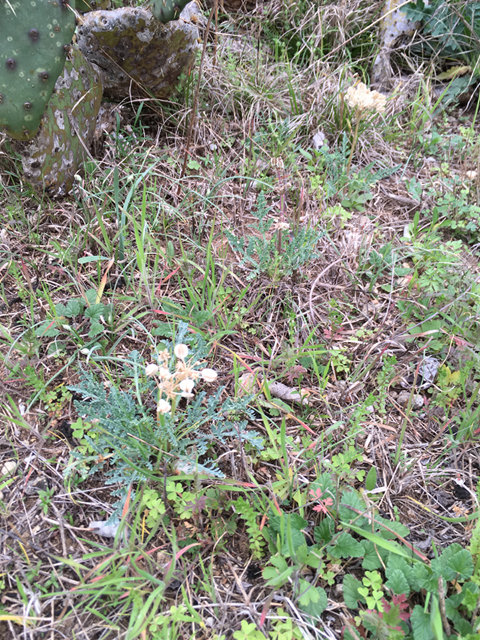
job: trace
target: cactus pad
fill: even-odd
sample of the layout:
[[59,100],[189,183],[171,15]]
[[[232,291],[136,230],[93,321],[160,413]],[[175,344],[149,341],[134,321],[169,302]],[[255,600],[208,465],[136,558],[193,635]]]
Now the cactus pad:
[[56,81],[64,66],[66,57],[66,45],[70,45],[75,28],[75,15],[67,0],[0,0],[0,129],[16,140],[26,140],[32,138],[39,129],[41,118],[53,91]]
[[75,0],[75,9],[80,12],[88,12],[93,10],[106,9],[110,6],[110,0]]
[[156,19],[165,24],[166,23],[178,19],[181,12],[190,0],[152,0],[151,5],[152,14]]
[[58,78],[53,95],[47,106],[38,135],[31,141],[18,144],[22,160],[25,176],[32,184],[44,186],[50,195],[65,195],[70,191],[75,176],[88,153],[94,134],[97,114],[100,107],[102,92],[100,75],[84,57],[80,51],[74,48],[69,54],[63,72]]
[[185,72],[194,62],[198,36],[197,18],[198,8],[192,1],[183,11],[180,20],[164,25],[155,19],[149,10],[142,8],[124,8],[108,11],[97,11],[85,14],[77,30],[76,39],[78,46],[87,58],[101,69],[104,92],[109,98],[123,100],[126,96],[150,94],[162,99],[167,97],[181,73]]
[[382,13],[382,18],[379,28],[379,35],[381,44],[381,48],[373,64],[372,71],[372,81],[376,86],[386,89],[390,88],[392,77],[392,69],[390,63],[390,58],[395,42],[401,37],[410,37],[415,31],[419,27],[419,23],[412,22],[401,9],[404,4],[401,0],[386,0]]

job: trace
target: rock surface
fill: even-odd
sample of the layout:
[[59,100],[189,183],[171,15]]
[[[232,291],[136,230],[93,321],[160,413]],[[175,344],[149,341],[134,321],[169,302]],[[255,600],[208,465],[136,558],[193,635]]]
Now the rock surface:
[[130,95],[143,96],[150,94],[157,98],[166,98],[171,91],[181,73],[185,71],[194,63],[199,34],[196,24],[198,11],[196,3],[191,1],[183,10],[179,19],[164,25],[155,19],[149,10],[142,8],[124,8],[108,11],[95,11],[84,15],[78,28],[76,38],[78,46],[87,59],[98,67],[101,71],[105,97],[121,100]]

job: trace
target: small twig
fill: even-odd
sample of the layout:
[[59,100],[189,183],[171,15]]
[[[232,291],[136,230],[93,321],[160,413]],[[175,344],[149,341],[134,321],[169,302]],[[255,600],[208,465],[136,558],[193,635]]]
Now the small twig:
[[445,598],[445,592],[442,575],[438,577],[438,588],[439,606],[441,618],[444,630],[447,637],[451,636],[451,629],[446,615]]
[[217,58],[218,36],[218,0],[214,0],[215,18],[215,32],[214,36],[215,38],[214,42],[213,63],[213,65],[214,69],[217,65]]
[[65,530],[64,526],[63,517],[56,505],[52,501],[51,505],[57,517],[61,540],[62,545],[62,549],[64,557],[66,558],[68,554],[65,536]]

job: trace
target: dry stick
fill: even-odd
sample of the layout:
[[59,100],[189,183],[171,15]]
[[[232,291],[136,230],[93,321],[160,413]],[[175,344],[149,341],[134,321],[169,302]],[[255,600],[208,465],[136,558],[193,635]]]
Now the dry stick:
[[201,79],[207,43],[211,22],[216,8],[218,4],[218,0],[215,0],[214,6],[212,7],[206,27],[199,70],[198,80],[193,103],[186,144],[185,155],[181,173],[180,175],[178,188],[177,192],[177,196],[179,196],[181,192],[181,182],[185,174],[191,140],[194,126],[200,88]]
[[449,623],[447,619],[445,603],[445,590],[442,576],[439,576],[438,581],[438,587],[439,605],[440,613],[444,631],[447,636],[451,636],[451,629]]
[[63,517],[56,505],[52,501],[51,505],[57,517],[60,533],[62,548],[63,554],[66,559],[68,554],[65,536],[65,530],[64,526]]
[[215,31],[214,38],[215,36],[214,42],[213,63],[213,65],[214,69],[217,65],[217,57],[218,35],[218,0],[216,0],[214,5],[215,11]]

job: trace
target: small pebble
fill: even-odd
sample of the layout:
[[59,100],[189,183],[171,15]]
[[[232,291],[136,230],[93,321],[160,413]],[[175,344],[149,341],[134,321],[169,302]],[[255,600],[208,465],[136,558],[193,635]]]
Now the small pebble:
[[[398,394],[397,400],[398,404],[405,407],[408,403],[411,395],[409,391],[403,391]],[[414,394],[412,400],[412,406],[411,404],[412,409],[420,409],[424,404],[424,398],[420,395]]]
[[312,147],[316,150],[318,151],[324,145],[328,147],[328,142],[325,135],[322,131],[319,131],[313,136],[312,141]]
[[8,474],[13,474],[13,473],[16,469],[18,464],[16,460],[11,460],[6,462],[5,462],[0,471],[0,476],[4,476]]

